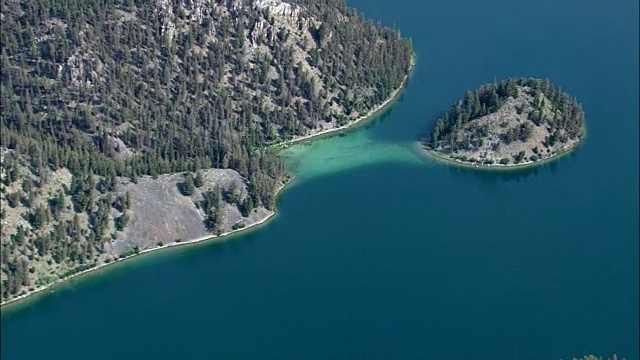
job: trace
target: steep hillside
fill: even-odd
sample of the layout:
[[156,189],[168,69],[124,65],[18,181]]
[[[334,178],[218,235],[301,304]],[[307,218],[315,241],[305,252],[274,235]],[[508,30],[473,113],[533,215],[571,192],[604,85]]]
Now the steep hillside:
[[[36,268],[46,262],[46,275],[53,278],[88,263],[133,250],[137,242],[117,242],[133,223],[117,220],[123,215],[119,198],[128,191],[132,209],[140,206],[145,188],[130,185],[147,181],[176,182],[183,172],[210,174],[219,168],[235,172],[245,191],[240,199],[227,199],[217,177],[207,177],[205,186],[218,187],[230,208],[223,227],[240,220],[270,213],[275,204],[274,195],[284,179],[282,163],[266,146],[324,129],[344,125],[385,101],[401,84],[410,69],[412,43],[401,38],[399,32],[369,21],[339,0],[175,0],[90,0],[5,0],[0,13],[1,69],[0,89],[3,221],[14,224],[2,230],[2,300],[8,300],[44,281]],[[198,191],[188,203],[204,224],[209,216],[202,209]],[[149,223],[148,228],[133,231],[143,238],[156,223]],[[78,231],[62,231],[60,225],[69,221]],[[168,231],[166,237],[182,235]],[[36,242],[48,244],[38,250]]]

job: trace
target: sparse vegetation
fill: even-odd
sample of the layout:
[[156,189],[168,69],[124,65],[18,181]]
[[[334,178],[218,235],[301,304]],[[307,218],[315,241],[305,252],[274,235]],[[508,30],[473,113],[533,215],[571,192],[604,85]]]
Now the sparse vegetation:
[[245,223],[241,222],[234,224],[232,228],[234,230],[236,230],[241,229],[246,227]]
[[60,278],[65,278],[67,277],[81,272],[92,268],[96,266],[96,264],[85,264],[76,267],[62,274]]

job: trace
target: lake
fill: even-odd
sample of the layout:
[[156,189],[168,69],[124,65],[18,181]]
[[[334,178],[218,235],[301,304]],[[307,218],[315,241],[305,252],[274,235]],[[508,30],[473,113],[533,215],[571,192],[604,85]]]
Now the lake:
[[[282,153],[295,180],[278,198],[276,217],[263,226],[217,243],[213,242],[155,252],[69,282],[50,293],[2,311],[2,359],[303,359],[318,358],[415,359],[419,358],[476,359],[569,359],[587,354],[638,359],[638,160],[638,0],[528,1],[398,0],[352,0],[348,2],[368,17],[398,28],[413,41],[418,61],[407,87],[393,108],[353,132],[291,147]],[[420,155],[415,143],[467,89],[510,76],[546,77],[582,102],[588,128],[588,139],[572,154],[537,168],[495,172],[455,168]]]

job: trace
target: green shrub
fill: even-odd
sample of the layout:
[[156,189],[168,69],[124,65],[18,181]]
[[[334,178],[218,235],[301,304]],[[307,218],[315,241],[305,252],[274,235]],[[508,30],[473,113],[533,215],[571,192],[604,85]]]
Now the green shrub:
[[119,256],[120,259],[123,259],[127,257],[131,256],[135,254],[139,254],[139,249],[136,245],[132,250],[129,250],[122,253]]
[[239,222],[235,224],[232,227],[233,230],[236,230],[241,229],[246,227],[246,224],[242,222]]
[[89,269],[95,267],[95,264],[91,263],[92,264],[86,264],[78,266],[67,271],[61,275],[61,278],[65,278],[67,277],[78,273]]

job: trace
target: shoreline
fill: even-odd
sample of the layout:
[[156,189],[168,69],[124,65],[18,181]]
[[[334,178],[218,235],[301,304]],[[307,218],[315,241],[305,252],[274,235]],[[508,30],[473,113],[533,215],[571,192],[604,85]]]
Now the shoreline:
[[465,168],[470,168],[478,170],[494,170],[499,171],[522,170],[520,169],[535,167],[558,160],[566,155],[570,154],[584,142],[585,138],[582,138],[581,140],[571,145],[569,148],[563,149],[561,153],[556,153],[555,155],[534,161],[529,161],[516,164],[509,164],[505,165],[501,164],[481,164],[454,159],[442,153],[425,148],[422,142],[418,141],[418,145],[421,153],[426,156],[449,165]]
[[[36,294],[40,294],[46,290],[62,285],[70,280],[124,261],[139,257],[141,255],[168,248],[199,243],[207,241],[224,241],[228,239],[228,235],[234,234],[254,228],[265,223],[276,215],[275,207],[268,216],[246,227],[226,232],[219,235],[209,235],[198,238],[180,242],[172,242],[162,246],[157,246],[153,248],[142,250],[129,256],[94,266],[63,278],[59,278],[51,283],[36,288],[32,291],[1,303],[0,304],[0,313],[6,311],[8,306],[12,307],[17,306],[22,302],[29,299]],[[285,148],[292,144],[323,136],[330,133],[351,129],[354,125],[366,122],[365,120],[373,119],[377,114],[389,106],[394,104],[394,101],[406,86],[415,66],[415,54],[412,54],[409,71],[405,76],[399,87],[393,91],[389,97],[382,103],[369,110],[366,114],[347,124],[336,128],[325,129],[316,133],[303,136],[271,145],[266,148]],[[293,182],[294,178],[290,176],[275,192],[276,199],[285,188],[288,185]]]
[[588,133],[586,124],[584,124],[580,132],[580,139],[575,143],[561,152],[549,157],[535,161],[529,161],[522,163],[510,165],[494,164],[480,164],[454,159],[442,153],[428,149],[424,146],[423,142],[419,140],[416,142],[420,152],[423,156],[451,165],[463,168],[469,168],[479,170],[491,171],[492,170],[501,171],[520,170],[524,168],[528,168],[540,166],[560,159],[566,155],[570,154],[586,141]]
[[270,148],[276,148],[278,149],[285,148],[293,144],[303,142],[307,140],[319,138],[325,135],[346,130],[351,129],[357,125],[360,125],[374,118],[380,113],[393,105],[395,101],[407,85],[410,77],[415,67],[416,62],[416,58],[415,54],[412,54],[408,73],[405,75],[399,87],[393,91],[387,99],[380,104],[372,108],[365,114],[348,123],[348,124],[337,127],[325,129],[314,133],[303,135],[268,146]]
[[[27,300],[33,296],[56,287],[62,285],[70,280],[107,267],[111,265],[117,264],[127,260],[138,259],[141,255],[168,248],[195,244],[207,241],[218,242],[225,241],[231,237],[228,236],[257,227],[265,223],[276,215],[275,208],[270,214],[262,219],[243,228],[233,230],[217,235],[209,235],[185,241],[177,242],[172,242],[162,246],[158,246],[143,250],[123,258],[118,258],[112,261],[102,263],[66,277],[57,279],[51,283],[36,288],[32,291],[7,301],[0,303],[0,312],[4,312],[8,306],[18,306],[23,301]],[[293,181],[293,177],[289,177],[286,181],[279,186],[275,193],[276,198],[285,187]]]

